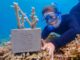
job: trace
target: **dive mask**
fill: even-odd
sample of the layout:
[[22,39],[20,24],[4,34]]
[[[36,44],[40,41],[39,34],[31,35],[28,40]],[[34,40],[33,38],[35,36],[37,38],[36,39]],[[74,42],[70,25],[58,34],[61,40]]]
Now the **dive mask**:
[[49,12],[44,14],[44,18],[48,24],[49,23],[54,22],[56,19],[57,21],[58,16],[59,17],[61,16],[58,14],[53,13],[55,12]]

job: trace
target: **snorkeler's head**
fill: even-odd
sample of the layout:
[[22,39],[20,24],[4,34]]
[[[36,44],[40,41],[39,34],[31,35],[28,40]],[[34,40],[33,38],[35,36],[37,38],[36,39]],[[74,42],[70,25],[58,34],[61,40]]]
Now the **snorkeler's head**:
[[47,23],[49,22],[53,22],[53,21],[57,20],[57,18],[60,14],[58,10],[55,6],[48,6],[44,8],[42,12],[43,15]]
[[44,8],[42,12],[43,16],[46,21],[46,22],[48,25],[52,25],[56,27],[60,24],[61,20],[61,15],[58,10],[56,6],[48,6]]

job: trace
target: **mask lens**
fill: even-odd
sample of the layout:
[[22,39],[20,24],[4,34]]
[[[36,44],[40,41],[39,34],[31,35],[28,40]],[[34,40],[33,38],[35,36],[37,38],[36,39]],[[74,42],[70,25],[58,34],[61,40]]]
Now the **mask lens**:
[[57,18],[58,17],[52,18],[54,17],[50,15],[46,15],[48,16],[45,16],[46,22],[49,23],[54,22]]
[[49,20],[53,18],[49,15],[48,15],[44,17],[46,18],[44,19]]

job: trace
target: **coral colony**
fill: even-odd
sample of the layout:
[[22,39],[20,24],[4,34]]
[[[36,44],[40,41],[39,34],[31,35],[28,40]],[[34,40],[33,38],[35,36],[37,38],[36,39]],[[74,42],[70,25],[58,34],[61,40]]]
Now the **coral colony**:
[[26,20],[29,24],[31,27],[32,28],[34,28],[35,27],[37,22],[38,22],[38,19],[36,15],[35,14],[35,8],[33,6],[31,12],[31,17],[32,21],[31,23],[28,17],[21,9],[18,5],[18,3],[14,2],[14,6],[13,6],[15,9],[17,18],[18,24],[18,28],[21,29],[19,28],[24,28],[24,20]]
[[[40,47],[40,45],[35,43],[32,43],[33,41],[31,39],[36,40],[34,39],[35,38],[35,36],[33,36],[34,34],[33,32],[36,32],[38,36],[38,38],[40,39],[39,35],[40,35],[40,29],[38,29],[36,28],[36,24],[38,20],[38,18],[35,16],[35,8],[33,7],[31,12],[31,19],[32,19],[32,22],[31,23],[27,16],[25,14],[24,12],[20,9],[20,7],[18,6],[18,3],[16,3],[15,1],[14,6],[16,12],[17,20],[18,21],[18,29],[13,30],[14,32],[15,33],[16,30],[17,30],[18,33],[20,33],[21,32],[22,34],[21,35],[19,35],[20,37],[17,36],[17,34],[15,34],[16,35],[16,38],[15,37],[14,34],[12,34],[12,38],[11,39],[13,40],[11,42],[4,43],[3,46],[0,46],[0,60],[50,60],[50,57],[48,51],[45,50],[46,51],[38,50],[39,48],[38,47]],[[60,51],[58,51],[59,53],[56,52],[55,50],[54,58],[53,56],[54,60],[80,60],[80,34],[77,34],[77,37],[75,38],[76,39],[71,42],[65,46],[59,49]],[[23,41],[25,41],[26,44],[25,37],[24,36],[28,36],[28,35],[31,37],[26,39],[30,39],[30,41],[26,41],[33,44],[33,46],[35,46],[35,44],[39,46],[36,46],[36,48],[34,47],[35,49],[32,48],[31,47],[29,48],[29,46],[26,47],[32,50],[30,51],[21,48],[19,45],[20,51],[17,49],[18,48],[18,46],[14,46],[14,43],[15,43],[15,45],[18,43],[19,43],[19,39],[18,38],[20,38],[20,41],[23,39]],[[51,40],[51,38],[58,37],[59,35],[55,34],[55,33],[49,35],[47,39],[47,43],[49,41],[49,39]],[[24,29],[24,20],[26,20],[29,24],[31,26],[31,29],[29,29],[27,28],[27,29],[26,28]],[[25,44],[22,43],[21,41],[20,43],[22,43],[22,47],[25,47],[26,49]],[[24,31],[26,31],[26,32],[29,31],[28,35],[25,35],[25,32]],[[37,41],[37,42],[40,42],[40,40]],[[18,41],[17,43],[14,42]],[[24,32],[24,35],[23,35],[23,32]],[[18,39],[16,40],[16,38]],[[14,48],[16,48],[15,50]],[[36,51],[34,52],[34,50]],[[30,33],[30,35],[29,34]],[[20,14],[20,15],[19,15]],[[34,28],[34,29],[33,28]],[[26,30],[25,29],[26,29]],[[28,29],[28,30],[27,29]],[[54,35],[55,34],[55,35]],[[22,36],[23,35],[23,36]],[[53,35],[53,36],[52,35]],[[13,38],[14,38],[14,39]],[[14,40],[15,40],[15,41]],[[32,41],[32,42],[31,41]],[[28,44],[27,44],[28,45]],[[30,44],[29,44],[30,45]],[[38,49],[37,49],[38,48]],[[36,49],[36,50],[35,49]]]

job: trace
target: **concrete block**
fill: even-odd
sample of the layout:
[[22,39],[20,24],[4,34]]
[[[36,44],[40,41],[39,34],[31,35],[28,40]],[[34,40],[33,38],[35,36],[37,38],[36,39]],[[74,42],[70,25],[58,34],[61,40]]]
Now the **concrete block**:
[[31,52],[40,51],[41,45],[41,29],[39,28],[30,29],[32,28],[26,28],[28,29],[14,29],[11,31],[11,35],[12,49],[13,53],[27,52]]

